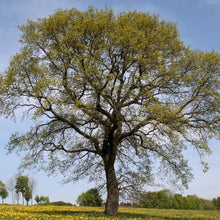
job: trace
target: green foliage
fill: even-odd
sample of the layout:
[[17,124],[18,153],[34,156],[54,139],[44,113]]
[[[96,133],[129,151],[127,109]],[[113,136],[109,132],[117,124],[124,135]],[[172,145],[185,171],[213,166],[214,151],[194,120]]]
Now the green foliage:
[[171,209],[179,209],[200,210],[213,210],[214,206],[213,201],[207,200],[200,198],[195,195],[189,195],[185,197],[180,194],[176,194],[172,195],[173,194],[166,190],[161,190],[163,191],[153,192],[149,192],[145,193],[141,196],[139,204],[141,207],[150,208]]
[[173,204],[172,205],[172,200],[170,198],[170,192],[166,190],[161,190],[163,191],[155,192],[148,192],[143,194],[140,199],[140,205],[141,207],[152,208],[168,208],[166,209],[172,208]]
[[2,199],[2,205],[4,203],[4,199],[8,197],[8,192],[4,183],[0,180],[0,196]]
[[35,198],[35,200],[37,204],[40,203],[40,196],[36,195]]
[[36,203],[39,204],[49,204],[50,203],[49,198],[48,196],[42,196],[36,195],[35,198]]
[[62,201],[57,201],[55,202],[50,202],[49,205],[58,206],[73,206],[71,205],[73,204]]
[[29,186],[28,186],[25,191],[24,196],[25,199],[27,203],[27,206],[29,202],[32,197],[32,192]]
[[18,176],[16,179],[15,190],[16,188],[16,193],[20,193],[19,192],[23,194],[24,194],[26,190],[28,187],[28,177],[26,176]]
[[32,197],[32,190],[30,188],[29,184],[29,180],[28,176],[23,176],[21,175],[16,178],[16,182],[15,187],[16,193],[21,193],[23,198],[23,205],[24,203],[24,199],[26,200],[27,204],[27,206],[29,201]]
[[94,189],[91,189],[86,192],[85,192],[78,196],[77,201],[77,203],[81,206],[85,206],[98,207],[102,206],[102,201],[103,201],[97,189],[96,188],[92,188]]
[[218,197],[214,199],[213,198],[213,202],[216,209],[220,210],[220,197]]

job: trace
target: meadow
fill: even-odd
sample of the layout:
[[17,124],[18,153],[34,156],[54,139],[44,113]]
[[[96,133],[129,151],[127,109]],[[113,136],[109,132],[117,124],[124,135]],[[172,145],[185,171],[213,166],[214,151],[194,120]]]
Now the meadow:
[[163,220],[161,219],[170,220],[189,220],[187,219],[197,220],[220,219],[220,211],[201,211],[179,210],[151,209],[137,208],[120,208],[119,213],[117,217],[108,217],[103,214],[103,208],[85,207],[46,206],[29,206],[7,205],[0,205],[0,219],[3,220],[65,220],[110,220],[139,220],[143,219],[154,220]]

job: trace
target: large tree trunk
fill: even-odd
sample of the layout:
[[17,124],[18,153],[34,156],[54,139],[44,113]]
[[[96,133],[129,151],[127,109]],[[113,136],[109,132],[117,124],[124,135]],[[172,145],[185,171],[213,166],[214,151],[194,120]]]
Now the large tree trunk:
[[112,164],[110,165],[105,163],[105,168],[107,184],[107,200],[105,206],[105,214],[113,216],[116,216],[118,212],[119,193],[118,184],[114,167],[114,164]]

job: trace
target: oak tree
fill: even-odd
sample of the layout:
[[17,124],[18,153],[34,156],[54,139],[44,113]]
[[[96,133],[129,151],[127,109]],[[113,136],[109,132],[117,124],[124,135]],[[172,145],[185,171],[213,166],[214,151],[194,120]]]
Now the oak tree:
[[161,20],[157,16],[135,11],[120,13],[116,15],[111,9],[99,10],[91,8],[83,12],[73,8],[69,10],[59,10],[47,18],[40,18],[35,21],[28,20],[26,24],[19,27],[22,33],[20,41],[22,45],[20,51],[13,57],[7,70],[1,77],[0,91],[1,115],[12,116],[18,111],[31,118],[34,122],[29,131],[23,134],[16,133],[11,136],[8,148],[9,151],[27,152],[23,162],[23,167],[35,167],[36,163],[49,172],[58,171],[66,175],[68,180],[78,179],[89,175],[94,179],[104,177],[106,181],[107,197],[105,213],[116,216],[118,209],[119,192],[138,186],[142,186],[153,178],[153,165],[159,161],[164,175],[185,186],[192,179],[191,170],[183,153],[187,147],[193,147],[197,150],[205,169],[206,165],[203,159],[204,153],[211,153],[207,143],[210,138],[218,138],[220,103],[219,91],[220,87],[219,77],[220,55],[216,51],[204,52],[186,47],[180,39],[175,24]]

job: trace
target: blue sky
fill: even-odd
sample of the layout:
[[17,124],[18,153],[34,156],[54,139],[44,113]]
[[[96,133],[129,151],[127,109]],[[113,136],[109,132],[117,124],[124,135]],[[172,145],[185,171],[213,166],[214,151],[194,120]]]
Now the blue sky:
[[[0,73],[4,71],[7,67],[11,56],[18,52],[20,47],[19,42],[19,32],[15,25],[25,24],[28,19],[34,20],[40,17],[46,17],[54,12],[58,8],[66,9],[74,7],[80,10],[84,10],[91,5],[97,8],[103,8],[106,6],[114,9],[116,13],[123,11],[134,10],[159,14],[161,19],[176,22],[182,40],[193,49],[199,49],[209,51],[214,49],[220,53],[220,0],[125,0],[48,0],[0,0]],[[194,169],[194,180],[190,185],[190,189],[185,191],[184,194],[196,194],[201,197],[211,199],[220,195],[220,141],[213,141],[209,143],[214,154],[206,158],[209,163],[210,169],[205,175],[202,171],[196,151],[191,150],[187,153],[190,157],[190,162]],[[49,196],[51,201],[61,200],[73,203],[79,194],[84,191],[89,189],[92,185],[86,181],[62,185],[62,176],[58,175],[53,177],[48,178],[46,174],[38,171],[25,172],[37,180],[37,193]],[[0,117],[0,179],[5,182],[17,172],[17,168],[19,164],[19,160],[14,154],[10,155],[6,155],[4,148],[11,134],[15,131],[22,131],[26,129],[30,123],[26,121],[22,121],[18,120],[16,123],[10,120]],[[5,202],[11,202],[10,197]],[[152,190],[160,190],[156,188]]]

